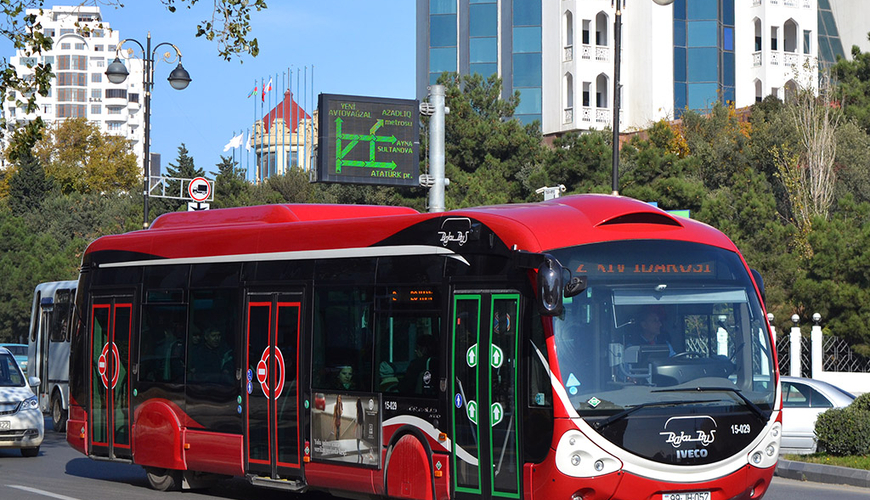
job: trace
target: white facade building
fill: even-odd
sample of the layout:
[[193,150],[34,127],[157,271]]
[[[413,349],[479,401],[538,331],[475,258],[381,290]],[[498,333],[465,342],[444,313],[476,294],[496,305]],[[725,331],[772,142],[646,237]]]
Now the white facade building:
[[[704,112],[718,101],[745,108],[771,94],[783,99],[799,85],[818,86],[819,48],[819,7],[850,2],[846,0],[676,0],[664,6],[653,0],[618,0],[626,5],[622,11],[620,131],[644,130],[657,120],[679,118],[686,109]],[[418,0],[417,75],[417,96],[425,100],[426,88],[444,71],[489,74],[495,71],[504,83],[504,97],[518,90],[522,100],[515,116],[526,123],[539,119],[544,136],[610,127],[613,120],[614,94],[615,6],[612,0]],[[538,32],[540,41],[531,39]]]
[[[83,117],[97,124],[102,132],[122,136],[132,140],[134,151],[142,164],[144,132],[144,94],[142,90],[143,66],[141,59],[133,58],[124,61],[130,74],[122,84],[111,84],[104,74],[106,68],[116,56],[116,49],[121,40],[119,32],[112,30],[109,24],[103,20],[99,7],[83,6],[56,6],[41,13],[38,9],[29,9],[26,13],[36,15],[43,33],[53,39],[52,49],[34,57],[28,57],[19,49],[9,62],[23,76],[33,73],[29,66],[41,62],[50,63],[55,76],[51,81],[51,87],[48,96],[37,95],[38,111],[29,114],[9,100],[5,102],[3,113],[7,121],[7,129],[11,130],[39,116],[49,125],[66,118]],[[22,95],[16,95],[17,100],[25,101]]]
[[784,99],[799,86],[818,88],[818,16],[816,0],[753,0],[736,3],[735,8],[739,35],[736,39],[737,62],[736,69],[737,92],[736,107],[742,107],[751,105],[769,95]]

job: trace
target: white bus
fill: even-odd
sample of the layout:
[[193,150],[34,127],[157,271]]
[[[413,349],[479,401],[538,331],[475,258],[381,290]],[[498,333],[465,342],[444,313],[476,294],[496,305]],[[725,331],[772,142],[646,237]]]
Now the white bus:
[[69,325],[74,304],[77,281],[57,281],[38,284],[35,290],[31,312],[31,318],[28,342],[28,356],[27,375],[39,377],[41,383],[35,390],[38,396],[40,408],[44,413],[50,413],[55,431],[62,432],[66,427],[69,387],[69,363],[70,341]]

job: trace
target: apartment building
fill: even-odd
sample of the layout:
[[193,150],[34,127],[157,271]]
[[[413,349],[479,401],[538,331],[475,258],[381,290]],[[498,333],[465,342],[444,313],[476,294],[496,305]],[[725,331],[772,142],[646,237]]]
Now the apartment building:
[[[123,136],[133,141],[133,150],[142,161],[144,133],[144,95],[142,90],[143,66],[141,59],[136,57],[124,61],[130,74],[122,84],[110,83],[103,72],[115,57],[118,45],[122,39],[118,31],[112,30],[109,23],[103,20],[99,7],[83,6],[56,6],[49,9],[29,9],[26,13],[35,15],[43,33],[53,39],[52,49],[37,56],[29,57],[20,49],[10,59],[10,64],[22,77],[33,73],[32,67],[39,62],[50,63],[54,76],[48,96],[37,96],[38,109],[31,113],[9,101],[5,103],[3,111],[9,131],[39,116],[49,124],[69,118],[83,117],[97,124],[102,132]],[[17,99],[24,101],[24,96],[16,95]]]

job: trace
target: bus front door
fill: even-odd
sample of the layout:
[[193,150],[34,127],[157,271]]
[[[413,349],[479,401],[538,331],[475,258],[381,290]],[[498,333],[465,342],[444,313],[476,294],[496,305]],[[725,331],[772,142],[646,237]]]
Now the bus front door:
[[133,295],[106,295],[94,297],[90,306],[90,350],[92,354],[89,385],[90,453],[95,456],[114,458],[131,458],[130,425],[130,386],[129,381],[130,349],[133,315]]
[[517,360],[520,294],[515,292],[472,291],[455,293],[453,297],[451,395],[453,399],[453,484],[457,498],[519,498],[521,465],[519,461],[518,414]]
[[247,302],[246,357],[247,361],[246,380],[246,449],[249,472],[276,478],[293,478],[301,476],[301,462],[299,440],[298,386],[299,342],[302,297],[302,293],[249,293]]

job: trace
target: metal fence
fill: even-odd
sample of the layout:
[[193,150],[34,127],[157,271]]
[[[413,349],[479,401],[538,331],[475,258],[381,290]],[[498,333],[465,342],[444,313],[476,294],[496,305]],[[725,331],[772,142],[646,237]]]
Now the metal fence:
[[[792,357],[790,337],[788,333],[777,337],[777,351],[780,373],[784,375],[789,375],[791,371],[791,355]],[[801,371],[800,376],[808,378],[812,376],[812,345],[811,338],[802,336],[800,353],[801,361]]]
[[855,373],[866,373],[870,372],[870,359],[867,358],[853,351],[845,340],[834,336],[825,336],[823,344],[823,370],[828,371]]

